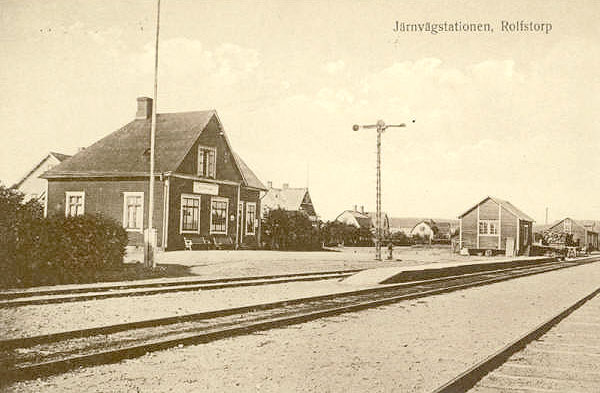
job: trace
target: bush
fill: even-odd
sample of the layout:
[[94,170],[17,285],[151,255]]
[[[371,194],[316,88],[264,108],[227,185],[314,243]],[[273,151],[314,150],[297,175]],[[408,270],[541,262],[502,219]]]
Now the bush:
[[93,282],[100,272],[122,266],[128,238],[126,232],[118,222],[98,215],[87,215],[76,217],[64,217],[42,218],[42,207],[36,202],[22,203],[24,197],[20,192],[0,185],[0,287],[16,287],[70,283]]
[[399,232],[394,232],[391,236],[391,240],[394,245],[401,246],[406,246],[414,244],[410,237],[403,232],[401,231],[397,231]]
[[319,228],[313,224],[306,214],[296,211],[286,211],[282,209],[276,209],[268,212],[262,225],[262,238],[265,243],[267,248],[282,250],[317,250],[321,249]]
[[373,246],[374,236],[369,228],[358,228],[352,225],[336,221],[329,221],[322,226],[321,231],[321,236],[322,240],[325,244],[334,246],[340,244],[347,246]]
[[97,274],[104,270],[114,268],[122,265],[128,238],[126,232],[118,222],[98,215],[85,215],[76,217],[56,217],[37,220],[19,228],[16,251],[15,270],[17,286],[47,285],[70,283],[93,282]]

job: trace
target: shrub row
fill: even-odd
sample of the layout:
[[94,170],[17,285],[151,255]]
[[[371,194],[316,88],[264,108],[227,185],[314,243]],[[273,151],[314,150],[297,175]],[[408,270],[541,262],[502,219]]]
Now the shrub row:
[[62,217],[42,218],[38,207],[33,206],[34,202],[27,204],[13,202],[22,202],[22,196],[13,190],[4,188],[0,192],[0,211],[5,214],[0,215],[0,287],[21,287],[70,283],[93,282],[98,274],[105,270],[117,268],[122,265],[127,243],[127,233],[118,222],[98,215],[87,215],[75,217]]

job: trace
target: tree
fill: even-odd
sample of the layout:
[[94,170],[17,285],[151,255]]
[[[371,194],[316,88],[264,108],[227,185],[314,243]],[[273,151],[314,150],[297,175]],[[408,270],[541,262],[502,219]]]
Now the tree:
[[3,278],[12,277],[18,268],[16,264],[17,257],[19,250],[19,241],[28,230],[36,226],[36,224],[43,216],[43,206],[36,200],[31,200],[24,203],[24,194],[18,190],[12,187],[7,187],[0,183],[0,274]]
[[334,221],[329,221],[322,226],[321,233],[321,237],[323,242],[328,245],[354,245],[358,237],[358,229],[354,226],[336,220]]
[[275,209],[268,212],[263,222],[262,229],[262,238],[269,248],[283,250],[312,250],[320,248],[320,236],[319,225],[315,226],[305,213],[296,211],[288,211],[281,209]]
[[403,231],[399,231],[397,232],[396,232],[391,235],[391,239],[394,245],[410,245],[413,243],[410,238],[410,237],[406,235]]

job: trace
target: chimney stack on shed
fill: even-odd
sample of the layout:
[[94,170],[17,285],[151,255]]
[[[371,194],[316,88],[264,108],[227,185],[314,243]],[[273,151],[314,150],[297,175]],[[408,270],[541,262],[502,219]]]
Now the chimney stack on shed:
[[152,115],[152,110],[153,102],[152,98],[146,97],[138,97],[137,100],[137,106],[136,119],[149,119]]

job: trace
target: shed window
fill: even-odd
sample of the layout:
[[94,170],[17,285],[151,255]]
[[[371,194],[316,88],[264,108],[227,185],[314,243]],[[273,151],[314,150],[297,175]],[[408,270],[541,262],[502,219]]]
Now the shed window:
[[129,231],[143,231],[143,200],[144,192],[124,192],[123,227]]
[[497,235],[498,233],[498,220],[480,220],[479,223],[479,234],[482,235]]
[[217,198],[213,197],[211,201],[211,215],[210,232],[218,234],[226,234],[227,232],[228,203],[228,198]]
[[200,196],[185,195],[181,195],[181,227],[180,229],[182,233],[199,233],[200,203]]
[[66,192],[65,215],[67,217],[71,216],[72,217],[82,215],[84,214],[85,202],[85,192]]
[[197,174],[203,177],[216,178],[216,149],[212,147],[198,146]]

